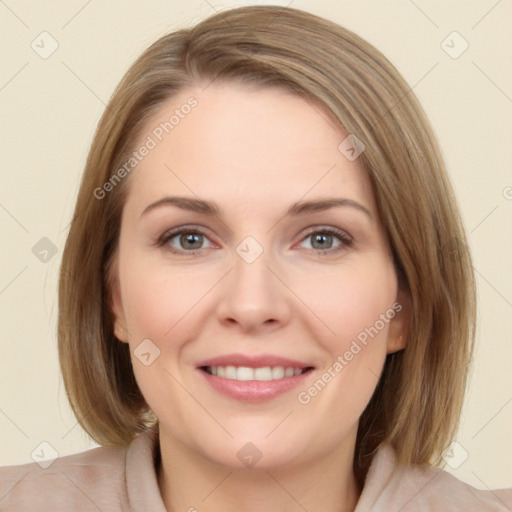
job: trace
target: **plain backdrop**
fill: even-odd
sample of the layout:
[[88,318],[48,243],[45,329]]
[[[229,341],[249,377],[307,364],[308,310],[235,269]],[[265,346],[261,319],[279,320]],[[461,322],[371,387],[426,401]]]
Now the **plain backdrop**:
[[[137,56],[162,34],[192,24],[220,9],[259,2],[218,2],[211,0],[149,0],[139,1],[61,0],[46,2],[8,0],[0,3],[0,135],[1,147],[0,230],[2,245],[0,260],[1,355],[0,360],[0,465],[32,461],[31,453],[45,440],[62,456],[96,446],[78,425],[68,405],[59,371],[56,345],[57,283],[59,264],[87,151],[96,125],[116,84]],[[454,1],[432,0],[342,0],[288,1],[271,3],[303,9],[328,18],[356,32],[380,49],[404,76],[426,110],[440,141],[468,232],[478,284],[479,312],[477,351],[454,455],[445,469],[478,488],[512,486],[512,339],[512,170],[512,30],[512,3],[507,0]]]

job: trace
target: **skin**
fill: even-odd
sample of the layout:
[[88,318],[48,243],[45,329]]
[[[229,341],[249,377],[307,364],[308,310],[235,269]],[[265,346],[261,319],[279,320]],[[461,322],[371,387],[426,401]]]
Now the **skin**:
[[[337,148],[346,135],[330,120],[327,112],[282,89],[252,87],[234,82],[189,88],[167,101],[141,134],[140,143],[192,95],[199,103],[138,165],[129,178],[129,191],[123,213],[111,300],[117,339],[130,344],[134,371],[139,387],[160,422],[162,464],[157,473],[166,510],[254,511],[354,511],[359,495],[352,468],[358,420],[375,388],[387,354],[403,348],[407,332],[407,303],[398,286],[392,259],[368,177],[360,159],[350,162]],[[204,359],[236,352],[246,354],[274,354],[301,360],[315,366],[305,385],[262,403],[247,403],[218,394],[205,380],[195,365]],[[307,405],[298,402],[297,394],[315,382],[347,350],[360,332],[372,325],[397,301],[404,307]],[[209,216],[167,205],[142,213],[150,204],[166,196],[183,196],[217,201],[222,210],[219,216]],[[296,217],[285,216],[289,205],[297,201],[336,197],[352,199],[368,210],[369,215],[354,206],[343,206]],[[196,241],[197,252],[190,256],[190,244],[178,234],[159,247],[156,242],[166,231],[182,226],[202,228],[205,236]],[[249,234],[263,247],[263,253],[250,264],[236,253],[236,248]],[[161,354],[147,367],[133,353],[143,339],[150,339]],[[250,441],[263,456],[253,467],[246,467],[236,453]],[[337,227],[352,238],[351,245],[328,235],[323,246],[316,243],[319,230]]]

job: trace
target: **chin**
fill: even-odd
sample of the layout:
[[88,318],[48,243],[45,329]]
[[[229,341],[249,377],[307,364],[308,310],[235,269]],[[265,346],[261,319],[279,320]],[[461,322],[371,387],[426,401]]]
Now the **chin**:
[[[209,445],[197,449],[203,456],[214,464],[222,466],[234,471],[245,469],[255,471],[259,470],[266,471],[273,471],[293,468],[305,461],[306,457],[306,446],[289,436],[285,439],[281,436],[276,435],[274,439],[266,438],[267,433],[259,436],[244,436],[226,439],[222,441],[212,439]],[[202,444],[204,445],[204,438]]]

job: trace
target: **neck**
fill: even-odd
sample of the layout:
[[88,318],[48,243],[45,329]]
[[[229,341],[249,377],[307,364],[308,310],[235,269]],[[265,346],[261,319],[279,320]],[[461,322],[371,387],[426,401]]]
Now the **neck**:
[[169,434],[164,434],[160,426],[160,442],[161,460],[157,469],[159,486],[164,503],[168,512],[188,511],[195,512],[206,508],[212,512],[228,512],[242,510],[249,512],[262,512],[270,510],[278,510],[282,512],[295,512],[299,510],[330,512],[354,512],[360,493],[352,468],[355,440],[314,460],[285,469],[271,468],[259,469],[255,467],[242,469],[223,466],[193,451]]

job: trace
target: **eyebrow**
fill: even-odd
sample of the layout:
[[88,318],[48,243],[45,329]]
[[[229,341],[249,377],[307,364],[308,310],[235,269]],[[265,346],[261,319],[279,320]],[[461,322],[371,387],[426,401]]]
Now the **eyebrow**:
[[[365,214],[370,220],[374,220],[369,210],[361,204],[351,199],[345,198],[322,198],[320,199],[305,201],[300,201],[292,204],[288,209],[286,216],[295,217],[312,213],[324,211],[336,207],[342,207],[346,206],[351,207]],[[160,199],[148,205],[141,214],[142,216],[155,209],[165,206],[175,206],[184,210],[212,216],[220,216],[221,210],[218,204],[212,201],[205,200],[186,197],[168,196]]]

